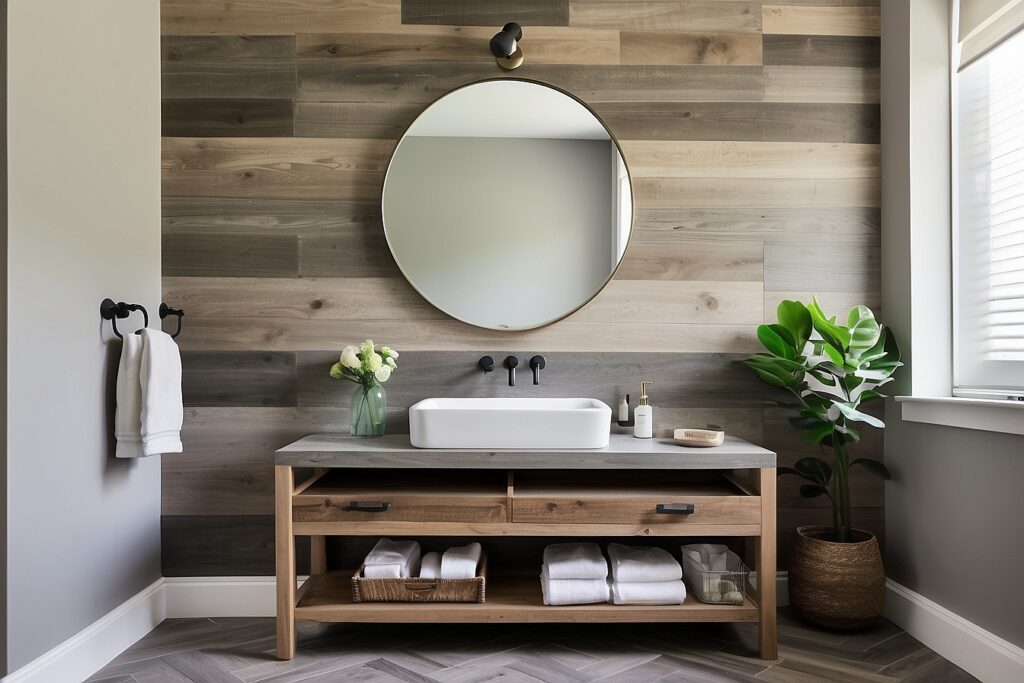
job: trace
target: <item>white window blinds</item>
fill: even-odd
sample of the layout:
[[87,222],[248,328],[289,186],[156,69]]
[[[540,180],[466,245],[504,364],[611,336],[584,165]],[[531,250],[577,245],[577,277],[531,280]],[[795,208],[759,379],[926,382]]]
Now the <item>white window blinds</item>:
[[954,394],[961,395],[1024,395],[1024,34],[1020,31],[963,68],[957,79],[955,187],[957,200],[955,266]]

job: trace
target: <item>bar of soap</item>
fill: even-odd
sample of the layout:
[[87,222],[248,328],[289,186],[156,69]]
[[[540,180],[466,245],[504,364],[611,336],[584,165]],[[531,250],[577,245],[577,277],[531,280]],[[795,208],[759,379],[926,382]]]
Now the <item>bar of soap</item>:
[[703,429],[695,429],[685,428],[674,430],[674,440],[678,445],[692,447],[713,447],[723,445],[726,432]]

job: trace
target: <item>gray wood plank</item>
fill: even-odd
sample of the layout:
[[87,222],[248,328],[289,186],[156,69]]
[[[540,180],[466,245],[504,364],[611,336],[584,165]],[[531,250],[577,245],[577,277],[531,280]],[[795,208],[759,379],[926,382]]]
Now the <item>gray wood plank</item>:
[[182,351],[182,389],[185,406],[295,406],[297,402],[295,353],[285,352],[253,352],[249,351],[225,352]]
[[[162,568],[164,576],[272,576],[274,572],[274,515],[247,515],[243,516],[162,516],[161,523]],[[297,570],[300,575],[309,573],[309,551],[308,538],[297,536]]]
[[294,96],[296,82],[295,67],[295,36],[216,36],[163,36],[161,40],[162,66],[162,98],[290,98]]
[[286,236],[244,235],[164,234],[163,239],[163,276],[275,277],[296,277],[299,273],[299,251],[297,238]]
[[764,35],[763,40],[763,59],[765,65],[826,66],[878,68],[880,64],[880,39],[876,37],[840,36],[769,35]]
[[423,109],[423,104],[339,102],[309,102],[301,101],[295,103],[295,113],[294,132],[297,137],[325,137],[397,140]]
[[825,242],[878,242],[881,224],[880,209],[868,207],[801,208],[731,207],[727,208],[637,208],[631,239],[644,243],[681,241],[685,242],[711,240]]
[[879,143],[879,106],[874,104],[707,102],[606,102],[594,104],[596,111],[619,139],[634,140],[710,140]]
[[629,469],[719,469],[775,467],[775,456],[773,452],[729,435],[722,446],[710,448],[693,448],[678,446],[670,438],[637,439],[631,434],[612,434],[609,446],[601,449],[561,449],[550,452],[532,449],[421,449],[411,446],[408,435],[387,435],[370,440],[335,434],[317,434],[308,436],[278,450],[276,464],[300,467],[365,467],[421,469],[442,467],[476,469],[581,469],[604,470]]
[[175,197],[165,195],[162,204],[163,234],[238,235],[288,236],[297,237],[346,237],[366,231],[382,231],[379,202],[325,201]]
[[488,3],[475,0],[402,0],[401,5],[402,24],[415,24],[479,26],[494,26],[497,30],[509,21],[515,21],[524,26],[566,26],[569,22],[569,0],[506,0],[500,3]]
[[372,277],[403,277],[395,262],[383,234],[383,229],[358,229],[362,226],[347,226],[341,234],[328,236],[306,237],[299,240],[299,272],[302,277],[336,277],[349,278]]
[[[562,88],[589,103],[608,102],[685,102],[710,100],[720,102],[760,101],[763,97],[762,67],[758,66],[702,65],[568,65],[537,64],[515,72],[517,76],[531,78]],[[297,99],[305,101],[398,103],[429,103],[457,87],[471,82],[502,75],[495,72],[492,65],[455,62],[396,63],[383,65],[369,64],[343,64],[333,59],[306,58],[298,61],[299,85]]]
[[292,136],[293,130],[293,105],[291,99],[211,98],[167,98],[162,101],[162,130],[164,136],[193,136],[224,137],[231,136],[264,137]]

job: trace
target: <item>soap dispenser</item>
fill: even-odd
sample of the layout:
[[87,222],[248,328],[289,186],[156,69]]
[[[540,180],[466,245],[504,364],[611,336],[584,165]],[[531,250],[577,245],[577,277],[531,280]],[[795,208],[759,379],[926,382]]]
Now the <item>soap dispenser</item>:
[[648,403],[648,397],[646,391],[646,385],[654,383],[649,381],[641,381],[641,395],[639,399],[639,404],[634,410],[634,436],[637,438],[652,438],[653,434],[653,419],[652,408]]

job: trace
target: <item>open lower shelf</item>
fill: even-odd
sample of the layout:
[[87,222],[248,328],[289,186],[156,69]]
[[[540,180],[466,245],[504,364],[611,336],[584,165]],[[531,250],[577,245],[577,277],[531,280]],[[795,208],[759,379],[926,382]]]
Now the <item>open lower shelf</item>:
[[496,576],[487,578],[486,603],[352,603],[351,571],[338,571],[312,577],[303,585],[295,612],[295,619],[329,622],[424,622],[447,623],[504,622],[513,623],[560,622],[758,622],[758,606],[748,598],[743,605],[705,605],[688,594],[684,605],[662,606],[620,606],[608,604],[550,607],[543,604],[539,580],[536,575]]

